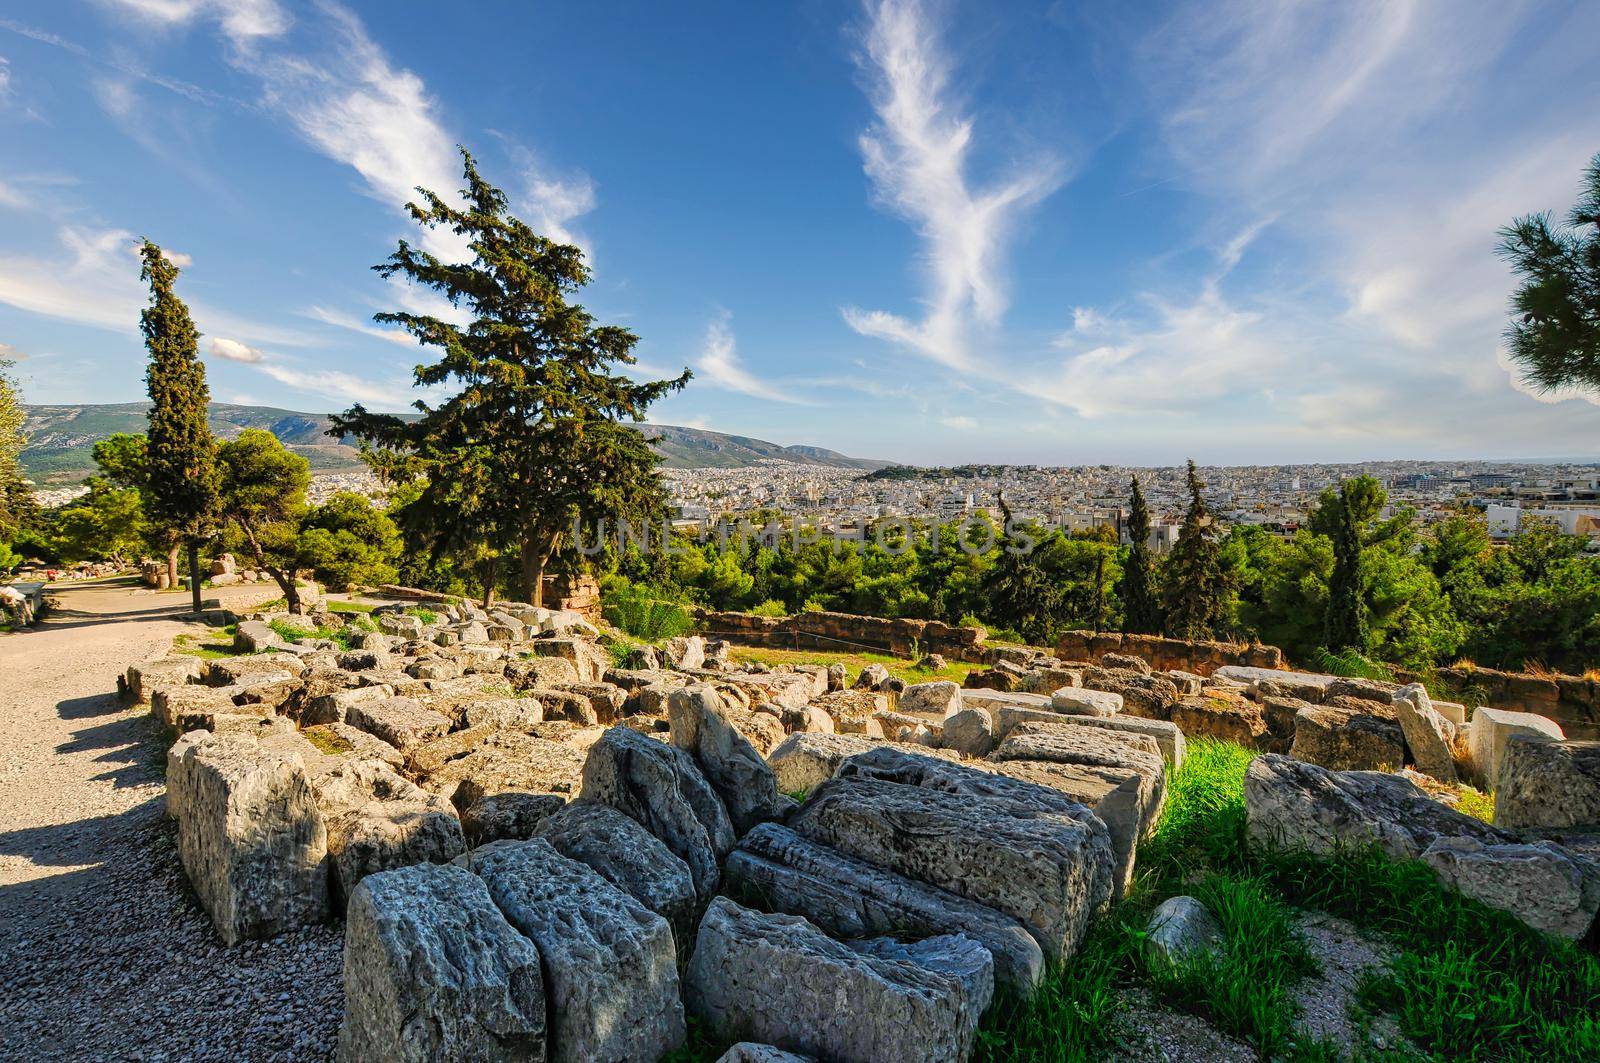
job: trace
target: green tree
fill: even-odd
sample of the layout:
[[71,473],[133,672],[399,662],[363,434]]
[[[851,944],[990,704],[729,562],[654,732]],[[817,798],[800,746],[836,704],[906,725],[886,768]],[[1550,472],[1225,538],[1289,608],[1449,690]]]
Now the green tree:
[[1002,536],[994,561],[983,580],[983,592],[986,598],[985,618],[1020,634],[1029,644],[1048,644],[1055,635],[1062,604],[1061,587],[1049,578],[1034,552],[1043,536],[1037,528],[1019,526],[1014,520],[1008,504],[1001,494]]
[[32,510],[31,492],[25,483],[20,463],[20,454],[26,443],[24,431],[25,419],[16,385],[10,375],[12,360],[0,358],[0,542],[9,543],[19,530]]
[[1308,522],[1313,532],[1331,540],[1334,562],[1329,584],[1328,600],[1324,618],[1324,646],[1335,652],[1352,649],[1364,652],[1369,649],[1368,573],[1363,570],[1363,551],[1366,525],[1378,515],[1386,501],[1386,493],[1378,482],[1368,475],[1345,480],[1337,489],[1330,486],[1322,492]]
[[1584,174],[1584,191],[1570,213],[1565,227],[1553,227],[1548,211],[1519,218],[1501,232],[1500,254],[1523,280],[1512,299],[1512,320],[1505,333],[1511,358],[1522,367],[1531,386],[1547,391],[1570,387],[1600,390],[1600,158],[1597,154]]
[[1178,540],[1164,566],[1162,600],[1166,633],[1174,638],[1203,639],[1213,637],[1227,613],[1229,590],[1228,575],[1222,564],[1215,521],[1202,496],[1204,485],[1199,479],[1194,460],[1187,463],[1187,483],[1190,499]]
[[151,288],[151,305],[141,312],[141,327],[150,356],[146,379],[152,404],[147,421],[147,482],[143,494],[148,518],[170,531],[168,574],[172,586],[177,586],[177,553],[181,545],[187,545],[193,608],[198,613],[201,607],[199,557],[200,543],[215,532],[219,485],[215,443],[206,420],[210,394],[197,348],[199,337],[186,306],[172,290],[179,271],[154,242],[146,240],[141,248],[142,278]]
[[470,154],[463,150],[465,207],[455,207],[431,191],[418,189],[423,202],[407,208],[425,228],[446,228],[467,240],[474,260],[449,264],[405,241],[377,270],[384,277],[400,276],[440,293],[473,318],[467,327],[415,313],[379,313],[377,321],[402,325],[424,346],[440,348],[440,359],[415,371],[419,386],[455,386],[455,395],[433,408],[419,401],[420,419],[410,422],[355,407],[334,420],[334,431],[416,456],[427,479],[415,506],[407,508],[407,533],[448,544],[459,553],[477,547],[492,555],[510,554],[519,565],[523,594],[540,604],[545,568],[574,524],[658,514],[663,498],[648,440],[628,422],[640,422],[651,403],[688,382],[689,372],[673,380],[637,384],[616,370],[635,363],[636,336],[625,328],[601,324],[569,298],[591,279],[580,249],[542,237],[509,213],[506,195],[481,177]]
[[402,548],[400,533],[392,519],[365,496],[351,492],[340,492],[310,511],[302,522],[298,539],[298,552],[305,565],[313,570],[317,578],[333,590],[346,590],[354,586],[390,583],[397,579],[397,564]]
[[306,494],[310,481],[308,461],[286,449],[270,431],[247,429],[218,448],[222,510],[226,518],[226,541],[231,548],[250,556],[256,569],[267,572],[282,589],[289,613],[304,613],[296,581],[299,570],[307,565],[300,541],[301,523],[306,513]]
[[50,521],[49,540],[52,548],[61,560],[68,563],[84,560],[111,560],[121,565],[136,559],[144,550],[149,532],[139,492],[134,489],[118,486],[104,477],[92,477],[87,482],[89,491],[55,513]]
[[1162,628],[1161,610],[1154,579],[1153,563],[1148,544],[1151,531],[1150,515],[1137,475],[1131,479],[1130,515],[1127,529],[1131,544],[1119,588],[1124,614],[1122,629],[1126,632],[1152,634],[1160,632]]

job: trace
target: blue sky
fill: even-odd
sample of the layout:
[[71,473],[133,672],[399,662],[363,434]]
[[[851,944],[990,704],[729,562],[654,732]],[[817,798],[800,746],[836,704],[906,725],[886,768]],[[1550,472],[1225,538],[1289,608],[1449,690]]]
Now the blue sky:
[[457,188],[456,143],[468,145],[528,221],[587,250],[597,278],[581,299],[600,317],[639,332],[641,365],[663,374],[694,367],[696,381],[652,412],[655,419],[911,462],[1231,462],[1591,455],[1600,447],[1600,398],[1529,395],[1502,363],[1500,335],[1512,279],[1492,253],[1496,228],[1520,213],[1571,206],[1585,162],[1600,149],[1600,4],[1454,0],[1285,4],[1240,0],[1200,5],[802,0],[794,4],[473,2],[470,19],[416,0],[347,5],[263,0],[58,0],[7,4],[0,15],[0,338],[31,402],[111,402],[143,396],[135,239],[146,234],[178,256],[216,398],[302,409],[403,408],[419,351],[371,323],[373,311],[430,304],[367,270],[413,229],[400,208],[411,187]]

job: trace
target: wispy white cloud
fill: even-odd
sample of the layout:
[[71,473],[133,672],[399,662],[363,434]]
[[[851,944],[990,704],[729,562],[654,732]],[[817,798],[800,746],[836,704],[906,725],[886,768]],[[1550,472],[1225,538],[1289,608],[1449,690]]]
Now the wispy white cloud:
[[249,364],[261,363],[265,357],[261,349],[244,344],[234,340],[221,337],[211,337],[208,346],[209,352],[214,356],[226,360]]
[[731,325],[731,314],[723,312],[708,328],[701,355],[694,363],[697,379],[713,386],[741,393],[754,398],[792,404],[807,404],[802,398],[780,390],[758,379],[743,367],[738,356],[735,337]]
[[215,19],[229,38],[239,44],[250,43],[260,38],[277,36],[288,30],[294,21],[287,11],[274,0],[99,0],[102,4],[135,20],[157,27],[181,27],[204,18]]
[[11,344],[5,343],[0,343],[0,360],[15,362],[24,361],[28,359],[28,355]]
[[341,403],[356,402],[382,410],[399,410],[409,407],[419,394],[403,382],[388,383],[366,379],[338,370],[307,368],[280,362],[264,361],[254,367],[269,377],[291,388]]
[[326,324],[360,333],[401,346],[411,348],[416,346],[416,341],[409,333],[395,329],[378,327],[352,315],[318,305],[311,307],[304,312],[306,316]]
[[[57,230],[58,252],[52,257],[0,251],[0,302],[18,309],[78,324],[128,334],[137,334],[141,312],[148,302],[148,291],[139,278],[138,239],[130,230],[68,225]],[[213,330],[248,341],[286,346],[305,346],[315,341],[304,333],[273,324],[246,319],[198,301],[190,301],[191,312],[202,333]],[[168,250],[165,255],[181,267],[190,265],[190,255]]]
[[892,341],[950,367],[968,367],[972,327],[997,325],[1008,303],[1002,276],[1007,243],[1024,211],[1057,188],[1064,177],[1060,161],[1045,156],[1019,167],[1010,176],[987,187],[976,188],[968,173],[975,127],[950,86],[950,64],[928,11],[919,0],[871,0],[862,59],[876,120],[859,142],[878,201],[914,225],[924,244],[923,264],[928,280],[925,315],[918,321],[883,310],[843,309],[846,322],[861,334]]
[[939,423],[945,427],[958,431],[968,432],[975,431],[979,428],[978,422],[972,417],[965,415],[948,415],[940,418]]

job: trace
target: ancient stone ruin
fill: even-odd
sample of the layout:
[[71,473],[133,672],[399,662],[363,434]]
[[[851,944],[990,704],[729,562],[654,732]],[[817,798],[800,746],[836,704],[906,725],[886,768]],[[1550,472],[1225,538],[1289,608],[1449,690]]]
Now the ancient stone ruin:
[[[1363,843],[1424,862],[1463,893],[1573,941],[1592,935],[1600,905],[1600,864],[1579,837],[1600,827],[1600,742],[1570,741],[1545,717],[1431,700],[1423,688],[1286,671],[1268,654],[1252,665],[1182,657],[1121,645],[1079,658],[997,646],[965,688],[943,681],[907,684],[875,665],[852,677],[840,666],[735,667],[728,642],[682,637],[618,663],[583,616],[512,603],[487,610],[454,604],[376,609],[374,629],[337,642],[314,635],[350,622],[348,614],[314,613],[298,639],[280,616],[238,623],[238,657],[168,657],[129,668],[122,685],[177,735],[168,755],[168,803],[185,869],[221,940],[232,944],[343,916],[345,1015],[338,1048],[342,1059],[653,1060],[683,1043],[691,1016],[715,1039],[740,1042],[724,1059],[963,1060],[973,1052],[980,1017],[999,991],[1030,994],[1134,880],[1138,844],[1156,825],[1190,738],[1215,735],[1261,750],[1246,779],[1251,841],[1328,852]],[[1460,813],[1438,798],[1461,776],[1500,792],[1494,826]],[[1165,906],[1151,948],[1177,948],[1177,930],[1204,920],[1177,903]]]

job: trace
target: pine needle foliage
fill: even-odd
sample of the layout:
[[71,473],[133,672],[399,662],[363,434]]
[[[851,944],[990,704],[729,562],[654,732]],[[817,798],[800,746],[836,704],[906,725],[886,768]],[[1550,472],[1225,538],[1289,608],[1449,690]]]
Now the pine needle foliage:
[[453,395],[434,406],[418,400],[419,419],[408,422],[356,406],[334,420],[334,431],[415,456],[425,478],[418,497],[401,515],[405,532],[435,555],[452,553],[492,572],[494,558],[505,554],[520,566],[520,586],[528,601],[541,602],[544,570],[575,523],[643,517],[658,512],[663,500],[648,439],[634,426],[653,402],[687,384],[689,372],[671,380],[637,383],[623,375],[639,337],[621,326],[602,325],[570,298],[592,278],[579,248],[543,237],[510,213],[506,195],[482,177],[471,154],[462,149],[466,185],[458,205],[425,188],[407,210],[427,230],[447,230],[466,242],[472,260],[453,264],[403,240],[387,261],[373,268],[385,278],[400,277],[439,293],[471,319],[464,326],[434,315],[405,312],[379,313],[376,321],[399,325],[440,356],[414,373],[417,386],[453,389]]

